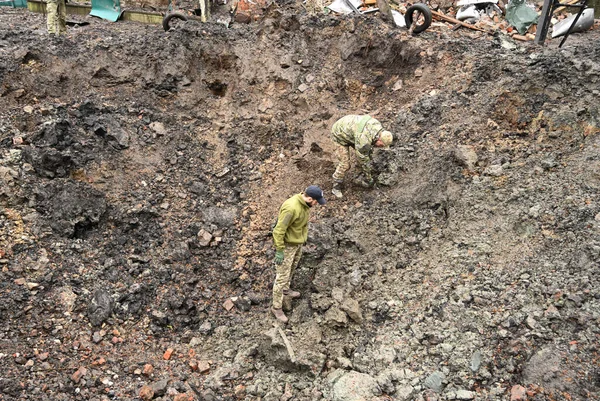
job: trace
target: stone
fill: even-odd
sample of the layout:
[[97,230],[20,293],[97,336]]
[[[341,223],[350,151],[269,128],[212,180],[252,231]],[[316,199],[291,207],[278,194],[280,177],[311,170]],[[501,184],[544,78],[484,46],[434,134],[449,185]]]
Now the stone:
[[544,316],[549,319],[560,319],[561,317],[561,315],[559,311],[554,305],[550,305],[546,310],[544,313]]
[[153,365],[149,364],[145,364],[142,371],[142,374],[146,376],[150,376],[154,372],[154,368]]
[[237,213],[237,209],[230,207],[209,207],[204,209],[202,213],[204,219],[206,223],[213,224],[219,227],[230,227],[234,225],[236,221]]
[[81,367],[71,376],[71,380],[72,378],[73,382],[78,383],[80,382],[81,378],[87,374],[87,368],[83,367]]
[[246,386],[242,385],[244,384],[238,384],[234,389],[234,396],[238,399],[245,399],[246,393]]
[[359,302],[351,298],[346,298],[343,302],[341,306],[341,310],[347,313],[350,318],[357,323],[362,323],[363,318]]
[[199,361],[198,364],[198,372],[201,373],[205,373],[209,371],[210,369],[210,363],[207,361]]
[[347,323],[347,317],[345,313],[336,306],[331,306],[333,307],[329,308],[325,314],[325,321],[329,324],[336,326],[345,326]]
[[163,355],[163,359],[165,360],[169,360],[171,358],[172,354],[174,351],[174,349],[170,348],[168,348]]
[[116,130],[112,130],[107,133],[107,137],[112,140],[112,144],[115,148],[120,149],[125,149],[129,147],[130,137],[128,133],[118,127]]
[[503,167],[500,165],[491,165],[484,170],[484,174],[487,175],[491,176],[498,177],[503,175],[504,171]]
[[152,386],[151,386],[155,396],[163,396],[166,392],[169,380],[168,379],[164,379],[153,383]]
[[232,300],[237,308],[242,311],[249,311],[251,307],[251,301],[249,297],[245,296],[239,296],[241,297],[237,297],[234,301],[232,297]]
[[142,400],[147,401],[151,401],[154,396],[154,392],[151,386],[145,385],[140,389],[139,394],[139,396]]
[[269,98],[265,98],[258,107],[258,110],[263,113],[272,108],[274,105],[273,101]]
[[97,344],[101,342],[103,338],[103,336],[99,331],[95,331],[92,336],[92,341]]
[[511,388],[511,392],[510,401],[523,401],[527,400],[526,388],[523,388],[525,387],[518,385],[516,385]]
[[202,195],[206,193],[206,185],[199,181],[195,181],[191,183],[189,187],[189,191],[197,195]]
[[167,132],[165,128],[163,123],[159,122],[152,122],[151,124],[150,122],[149,128],[153,130],[157,135],[158,136],[163,136],[167,134]]
[[231,299],[227,299],[223,304],[223,307],[228,311],[229,311],[234,307],[234,303]]
[[458,145],[454,150],[453,155],[458,164],[463,166],[470,170],[473,170],[478,160],[478,156],[475,151],[473,146],[465,145]]
[[342,303],[344,298],[344,293],[343,289],[338,287],[334,287],[331,292],[332,298],[339,303]]
[[100,289],[95,292],[93,297],[87,309],[88,317],[90,321],[93,326],[101,326],[103,322],[111,316],[114,306],[114,302],[108,291]]
[[482,359],[481,350],[476,350],[478,351],[475,351],[471,358],[471,360],[470,369],[475,373],[478,371],[481,365]]
[[424,385],[428,388],[440,394],[443,388],[443,381],[445,380],[445,376],[444,372],[436,371],[426,378],[424,382]]
[[280,60],[280,64],[281,68],[289,68],[293,63],[291,55],[287,54],[283,56],[282,56]]
[[207,231],[203,229],[202,229],[197,233],[198,242],[200,246],[205,247],[209,246],[211,241],[213,237],[212,234]]
[[561,350],[555,345],[549,344],[538,350],[527,362],[524,367],[522,374],[522,379],[524,383],[535,383],[548,389],[557,389],[566,384],[565,378],[557,373],[566,368],[561,356]]
[[456,399],[461,400],[471,400],[475,398],[476,393],[474,392],[462,389],[461,389],[456,392]]
[[189,345],[191,347],[195,347],[201,344],[202,344],[202,339],[198,337],[194,337],[190,340]]
[[354,371],[345,372],[338,369],[339,370],[334,371],[329,379],[331,384],[331,401],[360,401],[369,400],[381,394],[381,390],[375,378],[374,378],[367,374]]
[[39,283],[32,282],[28,282],[24,285],[30,290],[33,290],[39,287],[40,286]]
[[305,92],[308,88],[308,85],[307,85],[303,83],[298,86],[298,90],[301,92]]
[[402,386],[399,386],[396,390],[395,394],[395,399],[399,401],[407,401],[412,399],[413,391],[414,393],[414,388],[410,385],[406,385]]
[[151,316],[153,321],[160,326],[164,326],[168,325],[169,321],[168,317],[166,313],[158,310],[152,310],[151,312]]
[[198,331],[199,333],[207,335],[212,331],[212,325],[210,321],[206,320],[199,326]]

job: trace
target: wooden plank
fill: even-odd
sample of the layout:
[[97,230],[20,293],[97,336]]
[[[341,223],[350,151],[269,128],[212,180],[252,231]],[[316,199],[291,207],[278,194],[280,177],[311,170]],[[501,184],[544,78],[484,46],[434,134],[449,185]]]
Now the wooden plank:
[[[66,10],[67,14],[72,15],[88,15],[91,10],[91,6],[85,5],[66,3]],[[46,14],[46,3],[38,0],[27,0],[27,9],[32,12]]]
[[122,15],[120,20],[129,21],[133,21],[142,23],[153,24],[162,24],[164,16],[163,14],[151,12],[143,12],[125,11]]
[[434,18],[443,20],[454,24],[458,24],[461,26],[466,27],[473,30],[479,31],[490,34],[493,34],[493,32],[480,28],[471,24],[469,24],[451,17],[445,15],[433,10],[431,10],[432,14]]

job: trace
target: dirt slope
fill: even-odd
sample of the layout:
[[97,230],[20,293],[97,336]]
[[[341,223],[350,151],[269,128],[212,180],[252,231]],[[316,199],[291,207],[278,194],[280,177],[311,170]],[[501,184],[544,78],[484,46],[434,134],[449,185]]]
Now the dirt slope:
[[[0,399],[71,400],[195,399],[328,400],[418,400],[485,399],[579,400],[600,398],[599,335],[600,309],[599,105],[600,52],[597,30],[571,37],[563,49],[535,47],[501,38],[435,28],[415,38],[372,17],[309,16],[289,4],[271,8],[257,25],[186,24],[167,34],[154,26],[96,21],[72,31],[64,41],[45,37],[43,16],[2,8],[0,18]],[[347,113],[371,113],[399,137],[389,151],[376,153],[379,186],[370,192],[350,186],[348,196],[313,211],[310,238],[294,282],[304,297],[287,305],[291,323],[280,328],[269,314],[273,252],[268,230],[282,200],[313,182],[329,191],[334,167],[328,131],[334,121]]]

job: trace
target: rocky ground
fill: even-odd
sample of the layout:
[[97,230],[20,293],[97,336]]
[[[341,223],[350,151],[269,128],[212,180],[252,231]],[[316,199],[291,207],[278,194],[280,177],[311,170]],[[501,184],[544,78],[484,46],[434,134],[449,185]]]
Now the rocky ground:
[[[488,34],[435,27],[414,38],[373,16],[309,15],[294,3],[272,5],[257,24],[225,26],[190,21],[165,34],[159,26],[93,21],[88,26],[71,28],[65,39],[48,39],[43,16],[4,7],[0,12],[0,400],[353,400],[599,400],[600,270],[600,136],[600,52],[598,30],[572,36],[561,50],[555,40],[543,48]],[[368,191],[347,185],[348,196],[313,211],[308,245],[294,281],[303,298],[284,302],[291,322],[281,327],[268,313],[273,272],[269,228],[282,201],[311,183],[330,189],[334,164],[328,130],[344,114],[370,112],[399,137],[390,150],[377,152],[378,188]]]

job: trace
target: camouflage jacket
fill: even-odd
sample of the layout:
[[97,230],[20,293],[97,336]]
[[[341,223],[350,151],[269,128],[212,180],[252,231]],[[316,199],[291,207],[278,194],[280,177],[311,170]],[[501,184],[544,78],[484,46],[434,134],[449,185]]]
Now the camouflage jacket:
[[303,244],[307,241],[308,233],[308,224],[310,208],[303,199],[301,194],[296,194],[284,202],[280,208],[276,226],[273,230],[273,236],[275,247],[278,251],[284,249],[286,243],[293,244]]
[[384,130],[381,123],[377,120],[367,115],[348,115],[335,122],[332,128],[332,137],[335,142],[343,146],[353,147],[356,151],[359,162],[364,173],[369,177],[372,170],[370,164],[372,151],[380,131]]

